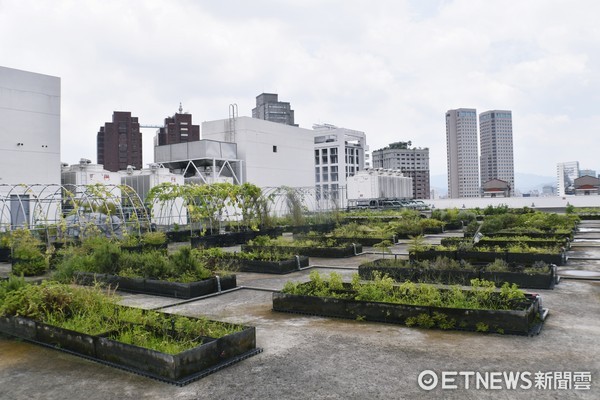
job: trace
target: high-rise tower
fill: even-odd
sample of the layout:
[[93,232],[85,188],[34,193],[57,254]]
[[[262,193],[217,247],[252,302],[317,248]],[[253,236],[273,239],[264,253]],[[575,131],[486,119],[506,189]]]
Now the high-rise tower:
[[480,137],[480,167],[481,185],[493,179],[499,179],[507,182],[510,186],[510,194],[514,196],[514,166],[513,147],[512,116],[511,111],[503,110],[493,110],[484,112],[479,115]]
[[475,109],[460,108],[455,110],[449,110],[446,114],[447,163],[448,169],[448,195],[450,198],[473,197],[480,197],[478,154],[477,125],[477,117]]

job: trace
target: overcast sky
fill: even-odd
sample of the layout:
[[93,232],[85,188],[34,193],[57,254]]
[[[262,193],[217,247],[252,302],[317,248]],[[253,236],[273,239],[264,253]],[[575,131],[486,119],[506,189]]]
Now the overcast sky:
[[[180,101],[196,122],[227,118],[229,104],[237,102],[240,116],[250,116],[258,93],[277,92],[281,100],[290,102],[300,127],[311,128],[313,123],[326,123],[366,132],[371,151],[395,141],[412,141],[414,146],[429,147],[431,175],[446,174],[445,111],[462,107],[476,108],[478,113],[492,109],[512,110],[516,172],[553,176],[558,162],[579,160],[581,168],[599,169],[600,100],[600,2],[593,0],[447,0],[268,0],[70,1],[0,0],[0,65],[61,77],[62,81],[62,160],[71,164],[83,157],[96,162],[96,135],[100,126],[111,119],[113,110],[131,111],[144,124],[159,124],[177,111]],[[151,162],[154,130],[144,130],[145,163]]]

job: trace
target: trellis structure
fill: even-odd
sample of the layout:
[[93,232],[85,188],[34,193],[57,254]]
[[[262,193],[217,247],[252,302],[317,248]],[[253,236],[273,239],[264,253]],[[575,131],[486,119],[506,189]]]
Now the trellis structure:
[[110,236],[119,236],[126,232],[131,233],[139,233],[149,228],[150,224],[146,208],[137,194],[131,187],[124,185],[60,185],[54,184],[12,185],[2,184],[0,188],[0,233],[18,229],[29,229],[49,241],[71,238],[80,238],[93,231]]
[[180,185],[166,183],[153,187],[146,200],[148,208],[152,210],[152,221],[162,230],[180,229],[179,224],[173,224],[174,220],[187,221],[185,229],[215,233],[224,231],[225,224],[234,229],[253,229],[270,224],[273,218],[284,218],[289,224],[300,225],[308,221],[315,222],[326,222],[332,219],[332,213],[340,210],[339,192],[335,195],[318,191],[314,187],[306,188],[277,187],[261,189],[251,184],[234,185],[230,183],[218,183],[203,185],[190,184]]

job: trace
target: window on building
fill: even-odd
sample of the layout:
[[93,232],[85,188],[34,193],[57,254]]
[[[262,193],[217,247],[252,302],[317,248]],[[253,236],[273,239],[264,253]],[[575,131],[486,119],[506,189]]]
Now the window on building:
[[275,145],[273,145],[273,152],[276,153],[277,151],[277,146]]
[[319,165],[320,163],[319,150],[317,150],[319,149],[315,150],[315,165]]
[[322,181],[324,182],[328,182],[329,180],[329,168],[327,167],[322,167]]
[[328,149],[322,149],[321,152],[321,157],[323,165],[328,163]]
[[333,182],[338,181],[338,166],[331,166],[331,181]]
[[331,148],[330,151],[330,164],[337,164],[338,162],[338,149],[336,148]]

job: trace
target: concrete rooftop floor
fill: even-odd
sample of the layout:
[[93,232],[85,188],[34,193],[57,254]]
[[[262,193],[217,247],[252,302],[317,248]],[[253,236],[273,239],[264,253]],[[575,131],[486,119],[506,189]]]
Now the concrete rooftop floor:
[[[273,312],[270,290],[279,289],[289,280],[308,280],[309,269],[285,275],[238,273],[238,285],[244,287],[221,295],[188,302],[157,296],[123,294],[122,304],[146,308],[161,307],[165,311],[191,316],[204,315],[214,319],[255,326],[258,346],[265,351],[183,387],[177,387],[54,350],[0,335],[0,399],[324,399],[412,399],[416,398],[475,399],[486,398],[599,399],[600,393],[600,280],[563,279],[553,290],[534,290],[542,295],[544,306],[551,311],[539,336],[532,337],[418,329],[395,325],[334,319]],[[460,383],[458,389],[435,389],[429,392],[418,387],[417,378],[422,370],[444,371],[505,372],[530,372],[532,382],[535,372],[591,372],[591,390],[550,390],[534,389],[501,390],[467,389]],[[582,223],[583,231],[577,237],[592,238],[576,242],[570,254],[573,259],[560,271],[577,270],[600,274],[600,248],[600,221]],[[369,254],[345,259],[311,259],[311,264],[321,272],[338,271],[349,279],[360,263],[378,256]],[[406,242],[393,247],[395,253],[406,253]],[[436,242],[442,235],[428,237],[429,242]],[[0,267],[0,273],[7,272],[5,265]]]

